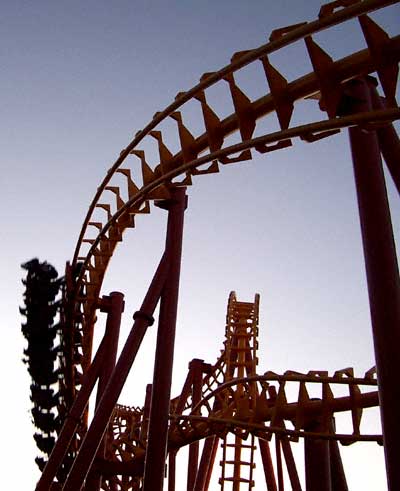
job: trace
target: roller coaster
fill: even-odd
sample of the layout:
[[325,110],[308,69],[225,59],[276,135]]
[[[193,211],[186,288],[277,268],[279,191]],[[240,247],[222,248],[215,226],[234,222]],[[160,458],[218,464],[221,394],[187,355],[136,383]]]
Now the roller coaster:
[[[105,175],[96,192],[83,223],[72,261],[67,263],[60,304],[58,371],[57,434],[35,491],[62,490],[111,491],[176,489],[176,473],[186,475],[188,491],[264,489],[282,491],[286,474],[292,490],[303,490],[292,447],[297,441],[304,442],[306,491],[344,491],[348,489],[339,447],[363,441],[376,442],[384,447],[388,488],[392,491],[400,489],[399,442],[400,395],[396,376],[400,341],[400,281],[381,156],[400,195],[400,143],[392,122],[400,118],[396,92],[400,54],[400,36],[390,37],[368,14],[399,2],[391,0],[338,0],[322,5],[317,20],[275,29],[266,45],[233,54],[230,63],[217,72],[203,74],[194,88],[178,94],[173,102],[137,133]],[[349,367],[329,375],[326,371],[257,374],[259,295],[250,302],[239,301],[233,291],[229,296],[223,350],[214,365],[193,358],[180,396],[171,398],[171,386],[183,232],[188,189],[201,175],[218,173],[221,166],[244,165],[257,153],[270,155],[301,140],[311,143],[348,129],[358,201],[370,303],[376,366],[358,378]],[[154,206],[166,210],[168,221],[164,251],[121,353],[117,356],[119,328],[124,306],[124,295],[118,292],[102,295],[102,285],[113,254],[139,215],[150,214]],[[118,400],[148,327],[154,323],[154,312],[159,304],[153,383],[147,387],[143,408],[118,405]],[[350,22],[362,32],[366,48],[334,61],[312,36],[346,22]],[[290,81],[270,62],[271,55],[303,41],[313,71]],[[238,72],[251,64],[265,76],[265,95],[253,101],[236,82]],[[209,102],[208,91],[217,86],[230,94],[234,112],[222,120]],[[304,99],[315,100],[324,118],[299,125],[291,125],[292,117]],[[371,434],[360,431],[364,408],[380,407],[383,434]],[[92,346],[98,310],[107,313],[105,335],[95,353]],[[206,131],[196,136],[184,118],[190,102],[190,112],[195,106]],[[276,115],[277,130],[255,137],[258,122]],[[334,426],[337,412],[349,415],[348,432],[339,434]],[[223,450],[218,484],[211,481],[218,447]],[[177,468],[177,453],[184,447],[189,448],[186,469]],[[261,456],[263,480],[255,483],[255,453]],[[97,382],[97,394],[93,415],[88,411],[88,402]],[[176,132],[162,132],[166,122],[173,120]],[[152,145],[159,151],[155,161],[146,149]],[[180,150],[174,154],[170,149],[172,137]],[[229,144],[229,135],[236,134],[240,142]]]

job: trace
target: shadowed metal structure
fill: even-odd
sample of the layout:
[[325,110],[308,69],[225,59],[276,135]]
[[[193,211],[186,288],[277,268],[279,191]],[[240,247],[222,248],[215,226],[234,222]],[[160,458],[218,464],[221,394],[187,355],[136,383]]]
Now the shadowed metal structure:
[[[291,446],[293,441],[304,440],[306,490],[347,491],[338,442],[375,441],[384,445],[389,490],[400,490],[400,469],[397,463],[400,441],[400,395],[396,378],[400,340],[400,281],[381,158],[382,153],[394,184],[400,194],[400,143],[392,124],[400,115],[395,97],[400,53],[400,36],[391,37],[367,14],[399,2],[384,0],[338,0],[322,6],[317,20],[274,30],[267,45],[232,55],[231,63],[217,72],[204,74],[193,89],[178,94],[173,103],[160,113],[123,149],[97,190],[84,221],[72,262],[66,267],[66,285],[62,301],[63,345],[60,414],[65,414],[65,422],[36,490],[163,490],[166,461],[169,491],[175,490],[176,455],[180,448],[188,445],[187,484],[188,491],[210,490],[213,465],[218,445],[222,445],[220,489],[238,491],[254,489],[254,454],[260,451],[267,491],[283,490],[285,471],[294,490],[302,489]],[[196,358],[190,363],[188,375],[180,396],[171,400],[171,383],[185,210],[187,206],[186,189],[202,174],[218,173],[220,166],[250,161],[254,152],[266,154],[295,145],[298,139],[311,143],[349,128],[367,275],[377,373],[373,370],[356,379],[351,369],[340,370],[331,376],[324,372],[257,375],[258,295],[253,302],[238,301],[234,293],[229,297],[224,350],[214,366]],[[133,328],[117,361],[117,349],[119,325],[124,306],[122,293],[101,296],[102,281],[117,245],[122,242],[126,229],[135,227],[135,215],[150,213],[153,204],[167,210],[168,222],[164,253],[142,304],[134,316]],[[160,304],[153,384],[147,390],[143,409],[117,405],[119,396],[158,304]],[[361,29],[366,48],[335,61],[312,38],[317,33],[351,19]],[[303,40],[314,71],[290,82],[270,63],[270,55]],[[236,72],[251,64],[265,75],[265,95],[252,101],[236,82]],[[306,98],[317,100],[325,118],[295,127],[290,123],[299,103]],[[207,93],[213,86],[222,86],[231,96],[234,112],[222,120],[208,102]],[[383,436],[360,433],[362,409],[378,406],[380,401]],[[107,313],[106,333],[94,357],[92,343],[97,309]],[[196,136],[184,119],[189,102],[198,108],[198,120],[204,122],[205,133]],[[279,124],[275,131],[254,137],[258,122],[275,113]],[[342,435],[335,432],[334,414],[338,412],[349,412],[351,431]],[[88,399],[98,380],[96,411],[89,417],[87,410]],[[72,464],[65,480],[58,472],[67,457]],[[150,154],[142,149],[155,143],[159,157],[152,163]],[[172,118],[177,132],[163,133],[164,123]],[[321,389],[319,398],[310,398],[308,390],[314,384]],[[181,149],[175,155],[169,150],[173,137]],[[228,145],[227,138],[236,132],[240,143]],[[345,386],[348,395],[334,393],[337,386]],[[288,387],[298,395],[289,402]],[[378,79],[385,97],[377,95]],[[275,448],[269,447],[273,435]]]

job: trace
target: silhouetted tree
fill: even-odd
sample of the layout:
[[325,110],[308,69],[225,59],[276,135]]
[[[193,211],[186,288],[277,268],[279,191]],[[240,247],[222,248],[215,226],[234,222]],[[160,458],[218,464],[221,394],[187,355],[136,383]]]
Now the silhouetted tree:
[[[40,451],[46,455],[50,454],[55,442],[55,435],[60,426],[60,421],[55,412],[59,402],[59,396],[51,386],[58,381],[58,370],[55,363],[58,355],[58,348],[54,348],[54,342],[57,335],[58,326],[54,322],[60,304],[56,299],[60,289],[62,279],[58,278],[58,274],[55,268],[46,262],[40,263],[38,259],[33,259],[21,266],[27,271],[27,276],[22,281],[25,286],[24,299],[25,306],[19,309],[26,320],[21,329],[28,344],[23,353],[23,361],[27,366],[28,371],[32,379],[30,398],[33,404],[31,412],[34,425],[40,431],[34,434],[34,438]],[[42,471],[47,460],[42,457],[37,457],[35,461]]]

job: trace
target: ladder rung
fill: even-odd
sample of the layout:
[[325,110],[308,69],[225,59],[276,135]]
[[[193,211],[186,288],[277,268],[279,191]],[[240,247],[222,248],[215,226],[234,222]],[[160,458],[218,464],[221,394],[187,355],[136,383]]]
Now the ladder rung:
[[[240,446],[243,450],[243,448],[256,450],[257,447],[255,445],[241,444]],[[225,447],[234,448],[238,445],[234,444],[226,443],[227,444],[222,443],[221,446],[222,449],[225,445]]]
[[229,460],[230,461],[225,461],[226,464],[238,464],[242,466],[253,466],[251,467],[255,468],[255,464],[250,462],[245,461],[241,461]]
[[226,477],[219,479],[219,484],[220,484],[225,481],[234,482],[238,482],[251,484],[251,486],[254,486],[254,481],[244,478]]

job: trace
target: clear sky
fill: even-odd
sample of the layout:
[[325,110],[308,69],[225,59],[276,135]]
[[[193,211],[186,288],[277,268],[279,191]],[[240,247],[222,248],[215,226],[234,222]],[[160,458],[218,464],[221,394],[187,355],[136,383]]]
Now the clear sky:
[[[234,52],[263,45],[273,29],[318,17],[319,0],[247,1],[84,1],[55,2],[41,0],[5,2],[0,19],[0,93],[2,262],[1,303],[3,336],[1,346],[3,443],[1,451],[3,489],[32,489],[39,476],[33,461],[36,454],[30,421],[29,380],[21,360],[24,343],[20,329],[18,306],[22,304],[21,263],[33,257],[49,261],[62,273],[66,259],[70,260],[88,206],[106,171],[136,132],[147,124],[154,113],[168,106],[178,92],[194,86],[202,74],[226,66]],[[235,289],[239,300],[250,301],[260,292],[260,372],[320,369],[332,371],[352,365],[360,377],[374,364],[369,313],[356,199],[346,132],[329,140],[311,144],[295,143],[295,147],[266,156],[256,156],[252,162],[223,168],[219,175],[200,177],[188,191],[189,203],[186,217],[173,393],[178,394],[190,359],[199,357],[213,364],[222,348],[226,304],[229,292]],[[165,212],[156,211],[138,221],[136,230],[129,231],[110,268],[102,293],[119,290],[127,297],[122,333],[124,339],[164,245]],[[381,449],[371,443],[344,449],[345,463],[351,490],[386,490]],[[151,329],[121,402],[135,406],[143,403],[145,383],[150,382],[155,328]],[[354,21],[315,38],[336,59],[365,47],[359,25]],[[304,47],[299,45],[272,59],[289,81],[311,71]],[[253,99],[266,92],[266,81],[251,69],[237,80]],[[373,17],[391,34],[398,34],[400,11],[398,4]],[[315,102],[305,101],[294,119],[299,122],[325,118],[323,112],[317,115]],[[397,247],[400,240],[400,202],[388,180]],[[214,101],[221,117],[232,112],[222,99]]]

